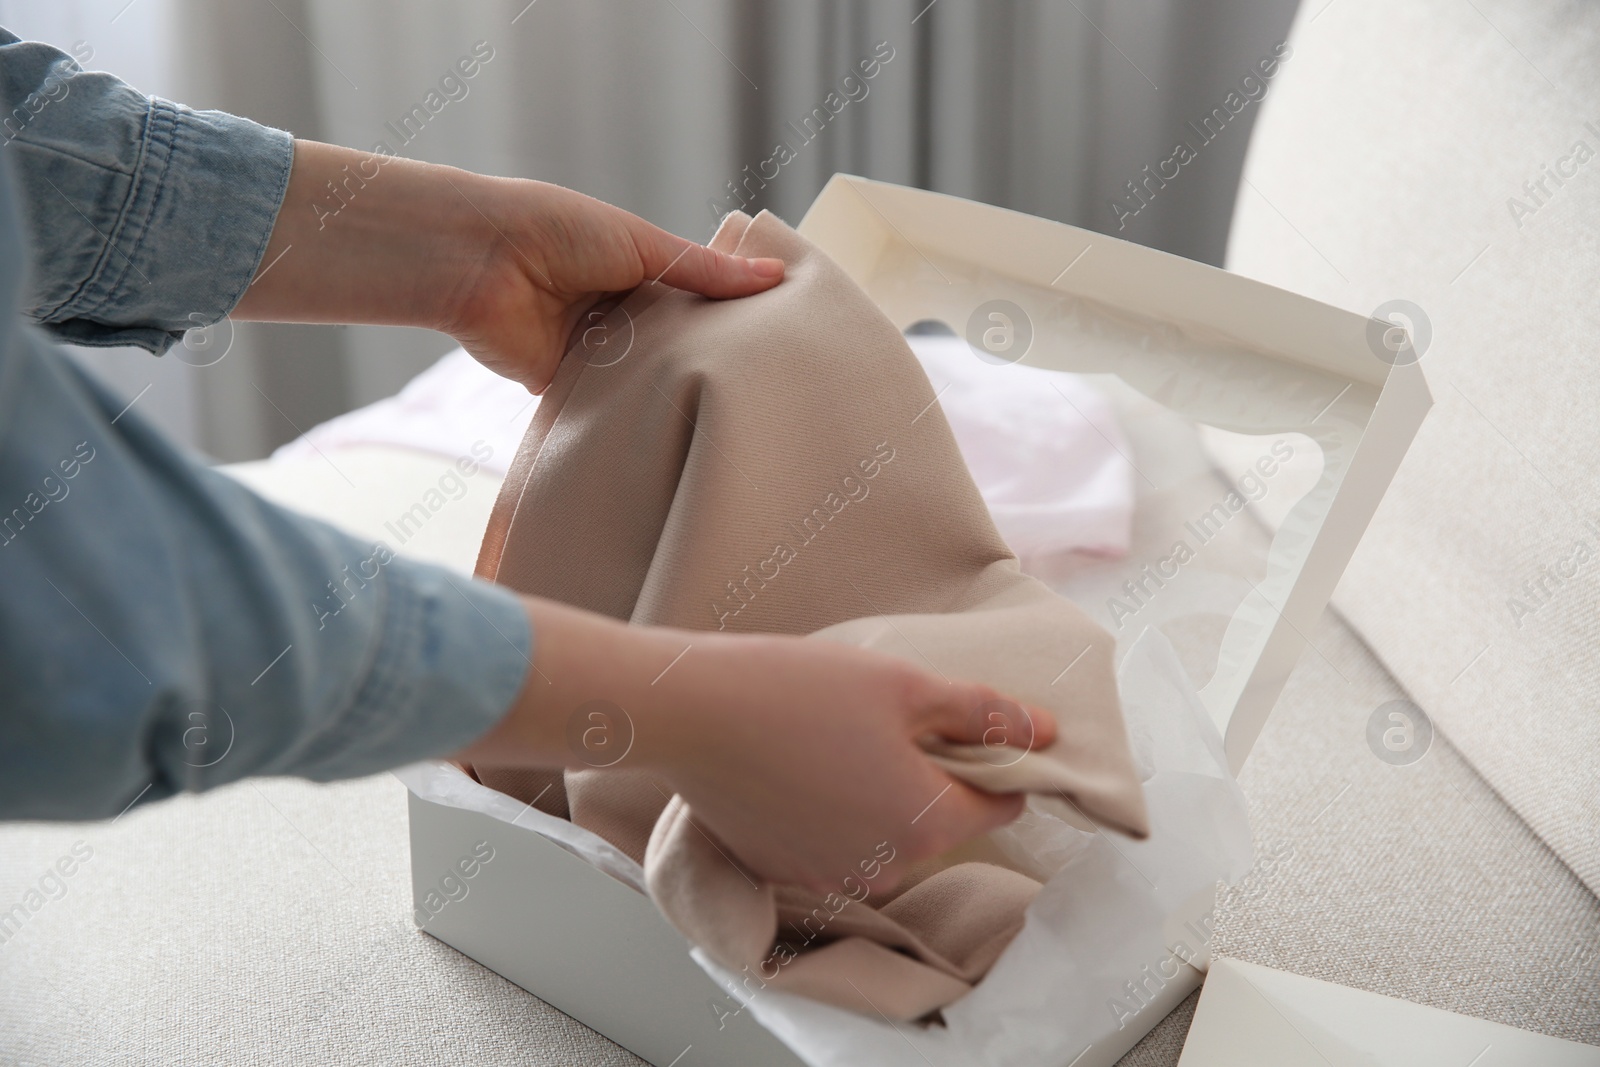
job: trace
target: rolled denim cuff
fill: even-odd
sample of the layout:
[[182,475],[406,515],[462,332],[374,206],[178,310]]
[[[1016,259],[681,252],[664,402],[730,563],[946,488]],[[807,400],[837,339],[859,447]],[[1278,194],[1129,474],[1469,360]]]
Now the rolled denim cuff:
[[[186,331],[220,321],[240,300],[258,268],[284,198],[293,161],[292,135],[220,112],[191,110],[176,103],[150,98],[131,176],[116,175],[127,191],[102,234],[104,245],[89,273],[65,301],[38,315],[44,325],[66,341],[87,346],[135,345],[159,354],[180,340]],[[129,92],[102,102],[126,107],[140,98]],[[90,165],[72,160],[67,170]]]
[[320,780],[349,778],[455,752],[488,732],[509,710],[531,668],[534,636],[522,602],[507,589],[458,576],[436,567],[395,559],[386,564],[380,638],[371,663],[351,701],[306,742],[295,746],[281,766],[267,767],[268,773],[287,773]]

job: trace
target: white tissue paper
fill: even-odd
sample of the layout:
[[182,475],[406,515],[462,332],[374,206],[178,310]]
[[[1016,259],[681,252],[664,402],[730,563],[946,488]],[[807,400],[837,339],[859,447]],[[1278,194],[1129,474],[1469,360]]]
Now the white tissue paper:
[[1135,501],[1134,472],[1128,457],[1132,451],[1107,396],[1079,375],[1018,364],[997,365],[977,357],[964,337],[914,333],[906,339],[922,365],[969,470],[1002,538],[1024,562],[1067,550],[1119,559],[1128,552]]
[[[693,958],[731,995],[811,1067],[921,1067],[979,1063],[1003,1067],[1069,1062],[1131,1024],[1145,1005],[1135,989],[1148,990],[1187,959],[1208,953],[1209,919],[1184,924],[1171,921],[1224,882],[1236,882],[1251,868],[1254,856],[1244,796],[1227,768],[1221,739],[1167,638],[1151,627],[1129,647],[1118,669],[1119,689],[1136,765],[1143,780],[1153,833],[1145,842],[1077,830],[1034,806],[995,838],[1006,853],[1046,882],[1027,914],[1024,927],[984,979],[965,997],[943,1010],[944,1025],[892,1024],[772,989],[749,992],[744,983],[696,950]],[[396,776],[422,798],[482,812],[543,835],[642,892],[642,870],[599,836],[481,786],[447,763],[404,767]]]

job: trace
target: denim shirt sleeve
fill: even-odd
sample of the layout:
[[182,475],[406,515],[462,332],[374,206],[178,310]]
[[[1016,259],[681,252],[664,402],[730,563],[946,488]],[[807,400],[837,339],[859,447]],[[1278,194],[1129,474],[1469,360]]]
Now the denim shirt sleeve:
[[[178,310],[199,303],[219,315],[244,284],[275,205],[274,180],[250,179],[226,209],[212,202],[224,171],[217,154],[234,143],[245,170],[288,166],[288,146],[279,138],[162,105],[150,104],[145,126],[167,122],[165,159],[151,171],[149,132],[131,166],[117,161],[113,136],[85,127],[86,144],[59,171],[34,169],[23,196],[13,174],[57,153],[0,152],[0,820],[113,817],[132,805],[257,775],[293,775],[322,780],[358,776],[458,749],[488,731],[514,701],[531,664],[533,634],[519,600],[506,590],[412,561],[276,506],[178,451],[138,415],[85,377],[22,313],[37,320],[39,293],[64,294],[51,327],[72,336],[159,344],[184,323]],[[103,223],[132,258],[121,266],[111,244],[80,240],[69,219],[38,206],[38,188],[77,180],[78,208]],[[197,234],[220,249],[203,279],[168,255]],[[108,80],[101,85],[113,115],[130,113],[126,92]],[[30,277],[22,208],[44,253]],[[110,278],[143,271],[151,285],[118,294]],[[176,194],[213,213],[197,221],[165,202]],[[91,96],[77,86],[32,117],[37,125],[52,107]],[[89,269],[61,271],[52,240]],[[8,83],[18,70],[9,56],[0,60]]]
[[33,246],[51,252],[35,259],[22,302],[23,313],[63,339],[79,345],[136,345],[160,354],[192,328],[220,321],[241,298],[260,261],[286,189],[293,156],[292,136],[225,113],[193,110],[141,94],[109,74],[84,70],[63,51],[0,30],[0,141],[10,162]]
[[[507,590],[416,562],[264,501],[231,479],[184,456],[138,415],[88,380],[39,331],[8,314],[0,338],[0,819],[73,819],[115,816],[127,806],[259,775],[292,775],[324,780],[359,776],[457,750],[488,731],[512,704],[532,663],[532,630],[519,600]],[[0,237],[6,259],[17,257],[14,230]]]

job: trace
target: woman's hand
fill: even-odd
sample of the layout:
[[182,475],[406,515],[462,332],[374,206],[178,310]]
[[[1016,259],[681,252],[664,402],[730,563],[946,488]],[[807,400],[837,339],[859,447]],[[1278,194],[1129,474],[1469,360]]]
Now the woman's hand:
[[915,740],[927,734],[969,744],[983,744],[996,708],[1009,708],[1005,734],[1050,743],[1054,725],[1042,710],[1029,715],[985,686],[940,680],[900,660],[824,641],[792,637],[718,636],[696,645],[661,683],[659,731],[647,741],[641,733],[641,763],[653,763],[700,820],[754,872],[773,881],[843,893],[846,876],[857,876],[888,844],[896,861],[872,887],[887,891],[916,863],[1014,820],[1023,811],[1024,797],[987,795],[957,780],[930,762]]
[[[984,794],[952,778],[928,759],[916,741],[925,734],[982,745],[999,695],[986,687],[937,679],[900,660],[819,640],[770,636],[738,636],[633,626],[551,602],[527,600],[537,638],[536,665],[514,707],[496,728],[455,758],[482,765],[599,766],[648,770],[686,798],[695,813],[754,873],[772,880],[834,891],[888,842],[898,859],[874,885],[887,890],[913,863],[1009,822],[1021,812],[1023,798]],[[1006,736],[1028,737],[1040,747],[1053,743],[1056,727],[1047,712],[1010,705]],[[584,739],[596,731],[599,745]]]
[[782,279],[781,261],[727,256],[668,233],[623,210],[561,187],[533,181],[485,177],[457,169],[298,140],[288,190],[256,277],[234,311],[237,318],[270,321],[365,323],[426,327],[448,333],[487,366],[539,393],[549,384],[572,332],[586,312],[604,297],[654,280],[719,299],[747,295],[767,289]]

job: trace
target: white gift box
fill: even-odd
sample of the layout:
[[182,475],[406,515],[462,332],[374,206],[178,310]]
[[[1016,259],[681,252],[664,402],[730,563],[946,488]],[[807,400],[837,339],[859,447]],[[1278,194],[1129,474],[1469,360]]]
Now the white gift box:
[[[1212,786],[1241,767],[1431,401],[1420,367],[1373,320],[1213,268],[1100,234],[957,198],[839,175],[828,184],[798,228],[853,276],[899,328],[937,319],[968,338],[987,361],[1087,374],[1113,397],[1133,444],[1140,510],[1133,552],[1124,560],[1066,560],[1048,579],[1117,635],[1123,667],[1188,674],[1218,739]],[[1181,841],[1143,853],[1101,837],[1057,860],[1035,916],[983,984],[945,1013],[951,1032],[925,1032],[743,987],[699,961],[643,893],[636,864],[595,836],[479,785],[451,767],[408,768],[415,919],[423,929],[658,1066],[951,1061],[980,1047],[987,1062],[1111,1064],[1202,981],[1215,885],[1177,901],[1145,872],[1180,868]],[[1085,922],[1047,914],[1047,899],[1108,902],[1106,925],[1140,967],[1120,962],[1118,943],[1070,973],[1054,1022],[1029,1032],[1051,1004],[1020,1005],[1005,1026],[977,1021],[963,1003],[985,1004],[985,985],[1031,974],[1036,987],[1053,923]],[[1151,887],[1141,907],[1120,910],[1088,882],[1139,886],[1116,867],[1128,863]],[[1184,662],[1139,637],[1153,626],[1179,635]],[[1183,758],[1165,756],[1191,769],[1207,759],[1198,748]]]

